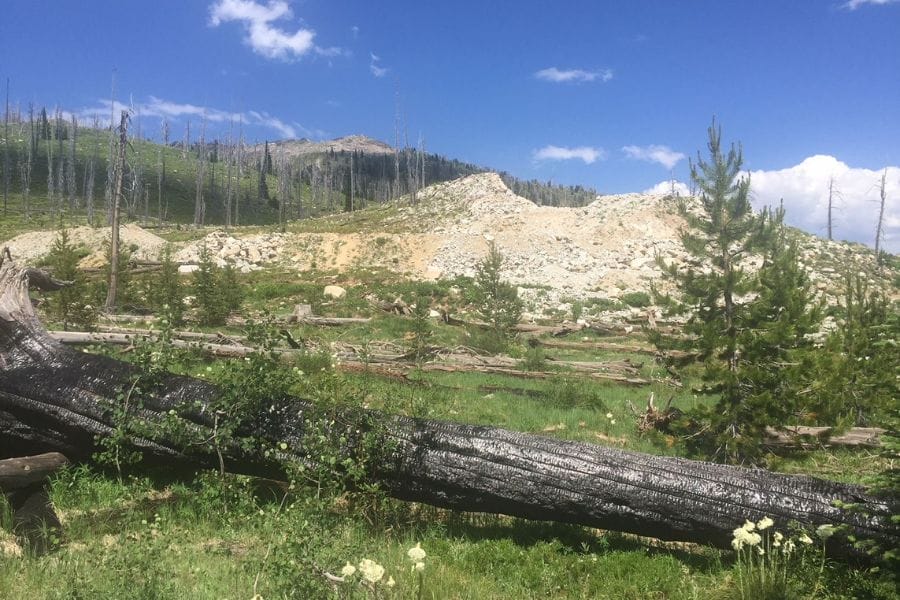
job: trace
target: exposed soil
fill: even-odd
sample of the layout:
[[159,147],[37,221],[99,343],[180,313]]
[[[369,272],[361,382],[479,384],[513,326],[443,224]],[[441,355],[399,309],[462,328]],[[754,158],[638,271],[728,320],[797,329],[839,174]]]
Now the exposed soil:
[[[495,173],[483,173],[428,187],[420,192],[415,207],[402,198],[392,210],[381,210],[349,233],[327,231],[343,217],[323,220],[322,232],[285,234],[211,230],[202,240],[182,245],[174,257],[181,262],[196,262],[204,243],[219,264],[230,263],[243,272],[274,266],[294,268],[299,272],[314,268],[339,270],[384,267],[417,279],[436,279],[471,274],[492,240],[506,257],[505,278],[520,286],[520,292],[536,311],[552,307],[566,312],[572,301],[594,298],[617,299],[630,292],[647,291],[651,283],[663,284],[656,257],[684,266],[689,258],[680,245],[679,232],[685,223],[676,210],[676,199],[660,195],[627,194],[601,197],[584,208],[541,207],[512,193]],[[801,234],[801,257],[817,289],[835,303],[846,268],[862,271],[873,284],[883,284],[885,279],[872,273],[873,253],[864,246],[832,241]],[[49,251],[56,232],[31,232],[6,242],[17,259],[31,263]],[[155,260],[166,241],[134,225],[126,225],[122,233],[125,243],[137,245],[136,258]],[[102,246],[109,230],[81,227],[70,230],[73,241],[93,250],[83,264],[102,263]]]

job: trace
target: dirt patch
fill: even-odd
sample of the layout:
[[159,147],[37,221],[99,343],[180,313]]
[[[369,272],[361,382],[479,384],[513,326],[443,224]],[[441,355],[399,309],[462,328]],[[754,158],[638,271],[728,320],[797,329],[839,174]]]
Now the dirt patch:
[[[22,234],[6,242],[0,242],[0,247],[8,246],[14,259],[24,264],[34,264],[49,253],[59,234],[55,231],[36,231]],[[73,245],[86,247],[90,253],[83,261],[83,267],[99,266],[105,263],[103,246],[110,238],[110,227],[95,228],[82,226],[68,229],[70,241]],[[140,260],[156,260],[160,252],[166,245],[166,241],[158,236],[132,223],[121,226],[120,235],[123,244],[136,247],[133,257]]]

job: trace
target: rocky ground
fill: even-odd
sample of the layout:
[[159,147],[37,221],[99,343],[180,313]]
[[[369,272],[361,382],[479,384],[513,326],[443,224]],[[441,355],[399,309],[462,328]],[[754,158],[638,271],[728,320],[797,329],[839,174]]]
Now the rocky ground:
[[[198,261],[201,244],[205,244],[218,264],[230,263],[243,273],[272,266],[303,271],[312,268],[338,270],[383,267],[423,280],[473,274],[476,263],[483,257],[490,242],[495,242],[506,258],[505,277],[517,285],[535,313],[550,309],[569,311],[574,300],[619,299],[631,292],[648,291],[651,282],[662,283],[656,256],[681,265],[688,260],[677,236],[684,224],[672,198],[659,195],[628,194],[602,197],[583,208],[541,207],[512,193],[495,173],[483,173],[428,187],[420,192],[415,207],[403,199],[395,206],[375,209],[365,215],[343,215],[323,220],[315,232],[264,233],[212,230],[202,240],[180,245],[174,259],[188,265]],[[874,285],[886,281],[871,272],[872,251],[860,245],[829,241],[801,233],[802,261],[817,289],[833,304],[841,287],[841,279],[847,267],[864,272]],[[17,259],[32,262],[49,250],[55,232],[32,232],[6,242]],[[155,259],[166,242],[157,236],[131,224],[122,229],[124,241],[137,246],[136,258]],[[90,267],[103,260],[101,246],[109,231],[84,227],[72,230],[73,240],[93,250],[84,263]]]

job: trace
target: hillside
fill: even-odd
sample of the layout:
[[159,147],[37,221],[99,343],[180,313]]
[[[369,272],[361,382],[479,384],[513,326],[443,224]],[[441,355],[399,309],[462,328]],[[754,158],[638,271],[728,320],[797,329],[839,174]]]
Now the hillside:
[[[354,152],[371,155],[393,155],[396,150],[388,144],[363,135],[351,135],[330,140],[316,141],[307,139],[274,141],[269,143],[270,151],[275,152],[283,150],[289,157],[306,156],[329,153]],[[251,152],[259,153],[263,151],[264,144],[256,144],[250,148]]]
[[[183,139],[163,145],[148,139],[139,129],[130,131],[123,186],[124,211],[129,219],[146,225],[194,224],[198,194],[202,200],[201,225],[264,225],[360,209],[415,194],[428,185],[486,171],[483,167],[406,147],[398,151],[384,143],[358,134],[328,141],[284,140],[249,145],[208,138],[201,143],[186,131]],[[114,154],[109,132],[46,116],[43,110],[38,120],[11,123],[9,141],[0,136],[0,183],[8,178],[9,192],[0,222],[0,238],[35,229],[49,229],[61,223],[74,226],[106,223],[109,155]],[[595,197],[594,191],[578,186],[570,187],[520,180],[505,174],[506,181],[538,204],[583,204]],[[197,175],[201,168],[204,175],[199,185]],[[168,139],[178,137],[173,131]]]
[[[677,238],[684,221],[678,216],[672,199],[666,196],[633,194],[600,197],[585,208],[542,207],[512,193],[496,173],[482,173],[430,186],[421,191],[414,206],[408,198],[368,209],[291,223],[287,233],[267,233],[254,229],[211,230],[201,238],[180,244],[175,258],[182,263],[197,262],[201,244],[207,244],[220,263],[230,262],[244,273],[274,266],[302,272],[310,269],[329,270],[345,273],[355,268],[383,268],[422,280],[470,276],[492,240],[507,258],[504,276],[516,284],[534,312],[558,310],[568,312],[573,301],[607,306],[635,292],[647,292],[652,282],[661,283],[656,256],[681,265],[688,259]],[[841,292],[843,276],[848,267],[866,272],[872,284],[886,286],[893,274],[878,275],[868,269],[873,264],[872,251],[860,245],[829,241],[797,231],[803,261],[815,286],[833,305]],[[53,233],[30,233],[8,241],[12,254],[33,259],[48,248]],[[152,259],[164,240],[134,227],[125,232],[125,240],[141,247],[139,256]],[[95,252],[84,264],[97,264],[102,236],[76,229],[74,238]]]

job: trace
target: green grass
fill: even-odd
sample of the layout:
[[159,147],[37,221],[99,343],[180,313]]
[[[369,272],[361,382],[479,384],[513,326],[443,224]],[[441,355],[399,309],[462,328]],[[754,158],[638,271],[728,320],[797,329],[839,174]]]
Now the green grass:
[[[318,494],[315,488],[299,485],[287,497],[281,489],[253,479],[231,476],[222,482],[213,472],[179,476],[136,466],[121,484],[115,474],[91,467],[73,467],[54,478],[50,494],[64,521],[64,543],[48,556],[0,557],[0,598],[237,598],[365,598],[365,590],[357,585],[329,585],[322,572],[338,574],[343,564],[369,558],[381,563],[397,584],[392,590],[380,589],[383,598],[416,598],[418,582],[405,551],[419,542],[428,554],[423,597],[436,599],[549,598],[717,599],[737,597],[733,553],[691,544],[664,544],[632,536],[571,525],[527,521],[494,515],[459,513],[363,493]],[[324,393],[341,402],[357,402],[386,412],[491,426],[657,454],[684,456],[684,448],[673,438],[658,433],[640,434],[631,406],[643,411],[652,392],[660,405],[674,393],[674,405],[686,409],[701,401],[690,392],[691,381],[678,390],[659,382],[643,387],[626,387],[560,371],[548,380],[473,373],[413,372],[404,380],[367,373],[333,372],[329,353],[304,356],[297,366],[308,374],[298,393],[311,397]],[[390,272],[342,274],[349,294],[344,300],[326,303],[320,291],[339,274],[327,272],[284,272],[251,273],[242,278],[247,294],[242,312],[288,314],[295,303],[311,303],[317,315],[372,316],[370,323],[340,328],[291,327],[295,336],[325,343],[338,340],[358,345],[379,340],[403,344],[412,320],[379,312],[364,299],[367,293],[388,301],[400,296],[410,303],[421,289],[437,300],[465,307],[466,298],[451,295],[450,287],[464,282],[411,283]],[[860,451],[819,451],[768,457],[770,466],[780,471],[815,475],[862,484],[887,466],[885,460]],[[893,598],[893,588],[880,576],[828,561],[822,574],[817,598]],[[649,356],[544,348],[547,358],[593,361],[630,359],[641,363],[644,377],[660,377],[664,374]],[[224,361],[184,354],[176,365],[177,372],[217,381],[228,367]],[[467,330],[432,320],[433,342],[447,346],[470,344]],[[811,591],[819,573],[807,568],[795,574]],[[126,360],[135,354],[112,348],[93,348]],[[510,348],[514,354],[526,354],[521,339]],[[617,338],[622,344],[642,341],[637,336]],[[215,328],[236,335],[240,328]]]

